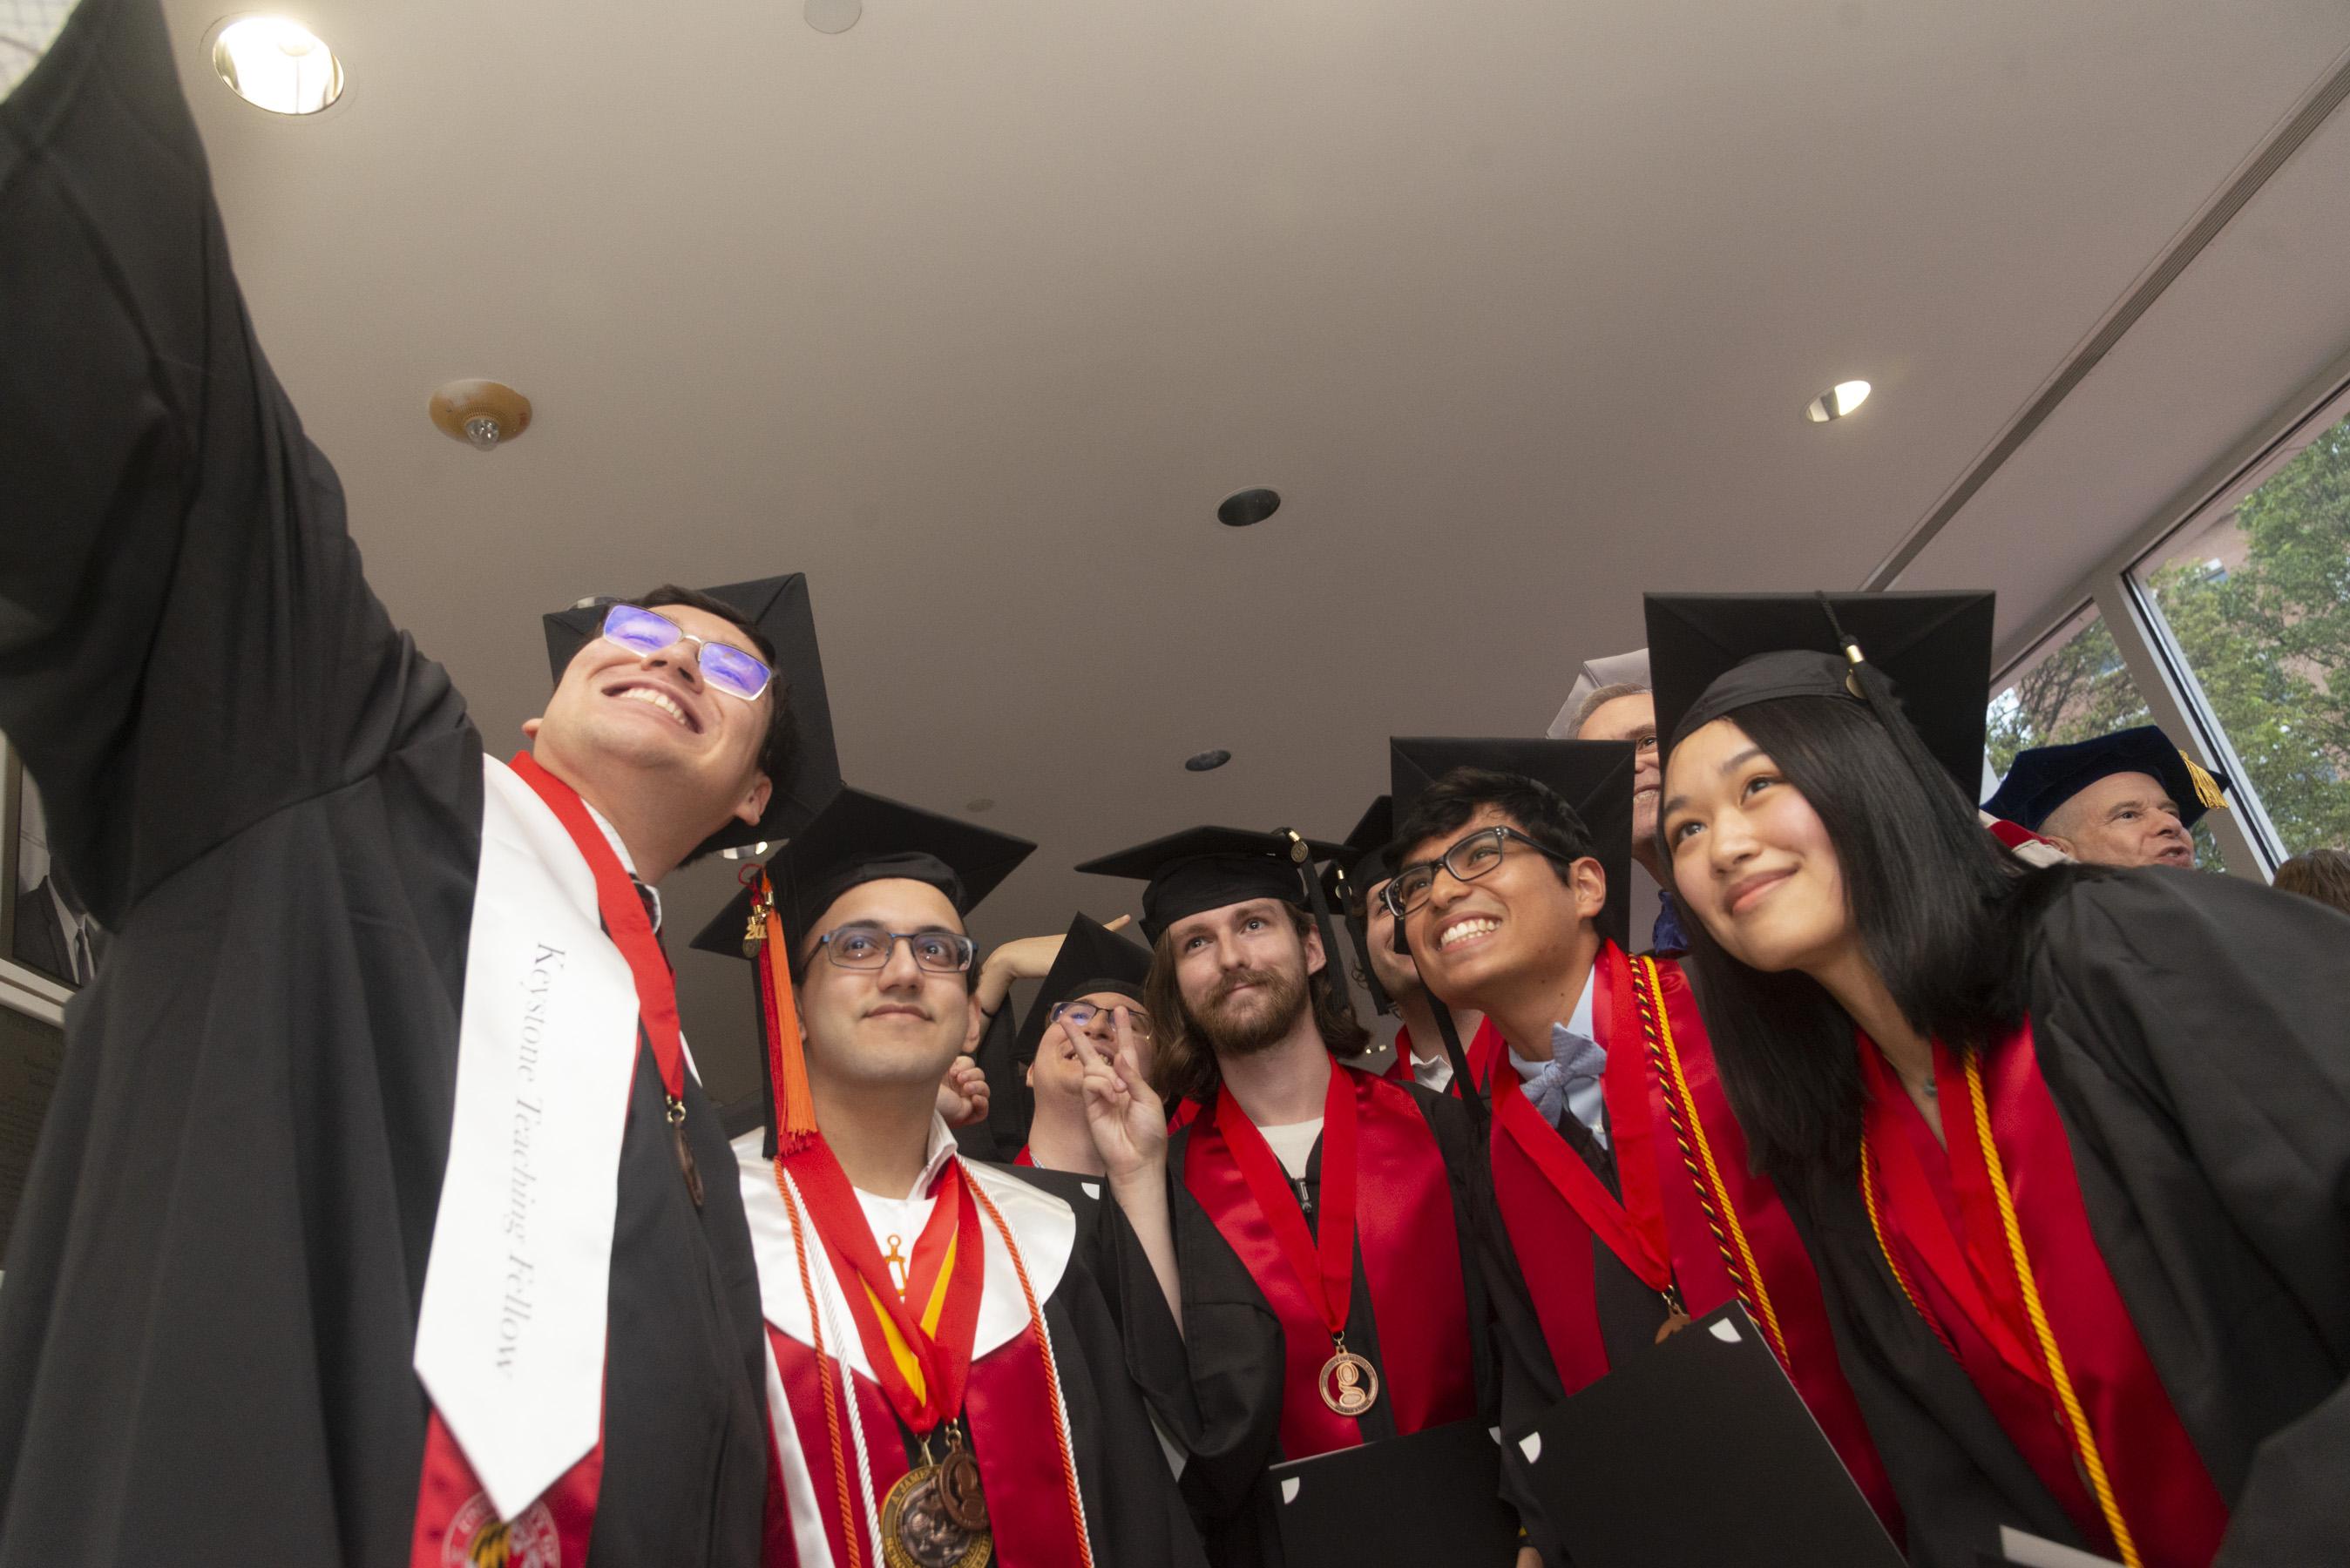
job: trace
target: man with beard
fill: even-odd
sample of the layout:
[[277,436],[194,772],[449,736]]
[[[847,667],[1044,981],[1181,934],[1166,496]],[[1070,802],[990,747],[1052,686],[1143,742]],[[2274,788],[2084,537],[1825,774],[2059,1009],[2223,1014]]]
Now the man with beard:
[[[1859,1411],[1840,1373],[1819,1289],[1798,1236],[1768,1183],[1750,1175],[1740,1129],[1715,1077],[1705,1030],[1677,962],[1622,951],[1628,914],[1625,830],[1637,763],[1627,743],[1421,738],[1391,742],[1394,797],[1403,806],[1386,898],[1433,993],[1483,1009],[1504,1038],[1507,1066],[1496,1075],[1489,1160],[1500,1246],[1486,1253],[1502,1355],[1503,1429],[1515,1432],[1696,1315],[1739,1300],[1757,1324],[1846,1464],[1891,1526],[1898,1521]],[[1503,1449],[1504,1487],[1530,1535],[1522,1568],[1565,1562],[1557,1524],[1537,1505],[1517,1448]]]
[[1685,951],[1687,945],[1668,879],[1660,874],[1655,832],[1660,775],[1659,746],[1648,651],[1642,649],[1587,662],[1548,732],[1549,739],[1593,742],[1628,742],[1635,747],[1635,771],[1629,855],[1659,888],[1659,906],[1650,936],[1650,950],[1663,956]]
[[1991,815],[2031,831],[2080,862],[2120,867],[2166,866],[2193,870],[2197,858],[2191,830],[2210,807],[2224,807],[2227,780],[2190,761],[2158,726],[2143,725],[2065,745],[2030,748],[2017,753],[2001,787],[1982,806]]
[[[1492,1459],[1486,1430],[1495,1397],[1482,1288],[1470,1251],[1478,1231],[1472,1128],[1461,1105],[1411,1084],[1396,1084],[1344,1064],[1368,1046],[1332,966],[1327,926],[1300,907],[1316,893],[1309,845],[1294,835],[1200,827],[1086,864],[1079,870],[1147,879],[1142,924],[1154,947],[1147,996],[1158,1027],[1159,1081],[1167,1098],[1197,1101],[1199,1115],[1160,1146],[1104,1147],[1114,1179],[1161,1166],[1171,1222],[1183,1338],[1135,1334],[1128,1354],[1159,1410],[1180,1413],[1185,1489],[1219,1563],[1279,1563],[1284,1557],[1267,1467],[1455,1425]],[[1430,1495],[1428,1507],[1478,1501]]]
[[1401,1022],[1394,1041],[1395,1058],[1384,1076],[1396,1083],[1414,1082],[1435,1092],[1460,1096],[1451,1051],[1461,1048],[1480,1093],[1489,1086],[1492,1070],[1502,1051],[1498,1031],[1480,1014],[1465,1009],[1445,1009],[1442,1016],[1420,979],[1412,958],[1395,950],[1392,918],[1381,897],[1390,872],[1383,852],[1393,831],[1392,796],[1382,794],[1366,810],[1345,843],[1349,855],[1335,864],[1325,880],[1326,893],[1342,914],[1358,963],[1356,975],[1380,1011],[1396,1014]]

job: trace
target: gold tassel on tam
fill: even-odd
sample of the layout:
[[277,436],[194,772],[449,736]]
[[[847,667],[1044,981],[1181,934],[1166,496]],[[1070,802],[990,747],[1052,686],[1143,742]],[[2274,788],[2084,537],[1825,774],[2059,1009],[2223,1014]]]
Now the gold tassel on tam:
[[788,1157],[805,1148],[815,1138],[816,1127],[790,973],[789,950],[766,867],[759,866],[743,876],[754,887],[754,899],[743,940],[743,955],[752,961],[757,980],[774,1102],[772,1108],[778,1154]]
[[2181,757],[2193,785],[2199,801],[2206,809],[2225,809],[2228,805],[2223,792],[2214,775],[2182,751]]

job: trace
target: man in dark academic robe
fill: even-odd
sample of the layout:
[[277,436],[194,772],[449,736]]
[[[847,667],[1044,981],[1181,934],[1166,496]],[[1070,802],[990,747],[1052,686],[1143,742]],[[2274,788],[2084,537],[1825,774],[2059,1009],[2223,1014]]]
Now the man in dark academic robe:
[[[1816,1280],[1777,1195],[1748,1171],[1745,1146],[1716,1080],[1706,1034],[1677,962],[1626,954],[1618,942],[1628,912],[1623,835],[1636,760],[1624,743],[1414,739],[1393,742],[1396,798],[1406,804],[1394,846],[1406,938],[1432,992],[1483,1010],[1504,1041],[1488,1147],[1497,1229],[1485,1253],[1501,1345],[1503,1429],[1513,1434],[1689,1320],[1737,1300],[1753,1318],[1864,1492],[1898,1536],[1898,1512],[1853,1395],[1841,1375]],[[1529,1485],[1522,1449],[1503,1443],[1503,1489],[1528,1532],[1528,1558],[1566,1563],[1559,1530]]]
[[1482,1285],[1472,1258],[1479,1202],[1473,1131],[1460,1102],[1345,1065],[1369,1040],[1346,1006],[1319,924],[1303,912],[1304,878],[1286,836],[1205,827],[1091,862],[1078,869],[1147,878],[1143,924],[1155,947],[1148,993],[1157,1026],[1160,1084],[1201,1106],[1149,1158],[1162,1162],[1173,1247],[1181,1340],[1134,1327],[1128,1347],[1156,1408],[1175,1417],[1188,1459],[1182,1480],[1219,1564],[1279,1563],[1283,1557],[1267,1467],[1456,1423],[1488,1424],[1495,1396]]
[[740,1189],[758,1255],[773,1460],[764,1562],[772,1568],[899,1560],[962,1562],[983,1551],[1004,1564],[1199,1564],[1203,1559],[1095,1272],[1089,1231],[1116,1219],[1109,1203],[1072,1204],[1024,1172],[964,1159],[934,1107],[937,1075],[964,1041],[974,1006],[964,916],[1033,849],[1032,844],[847,789],[771,864],[772,891],[748,890],[700,939],[716,950],[735,950],[753,924],[771,1102],[770,1127],[736,1140]]
[[[164,25],[154,0],[85,0],[0,114],[0,722],[43,791],[55,848],[114,946],[70,1013],[66,1063],[11,1241],[0,1305],[0,1563],[233,1563],[288,1550],[322,1563],[594,1561],[600,1565],[748,1563],[756,1554],[765,1465],[756,1276],[725,1136],[684,1058],[650,884],[698,850],[795,828],[778,713],[800,712],[805,763],[831,750],[820,693],[743,683],[777,661],[764,606],[674,593],[625,645],[589,624],[550,628],[561,682],[513,766],[489,758],[456,691],[389,619],[363,578],[334,472],[303,431],[253,337]],[[753,587],[802,607],[796,579]]]

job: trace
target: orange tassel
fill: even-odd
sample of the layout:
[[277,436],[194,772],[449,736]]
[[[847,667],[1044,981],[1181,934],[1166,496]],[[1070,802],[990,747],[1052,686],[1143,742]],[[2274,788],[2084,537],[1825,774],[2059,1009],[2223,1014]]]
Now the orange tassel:
[[756,959],[775,1104],[773,1109],[779,1155],[789,1156],[801,1151],[815,1138],[816,1128],[794,994],[789,977],[788,950],[780,915],[775,907],[772,884],[762,867],[754,914],[754,930],[764,924],[763,950]]

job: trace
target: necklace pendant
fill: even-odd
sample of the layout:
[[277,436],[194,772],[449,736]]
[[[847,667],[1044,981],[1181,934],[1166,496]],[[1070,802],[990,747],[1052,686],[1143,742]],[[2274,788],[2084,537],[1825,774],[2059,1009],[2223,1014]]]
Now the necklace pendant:
[[[885,1568],[986,1568],[993,1555],[992,1535],[985,1524],[984,1504],[977,1495],[977,1466],[966,1450],[955,1447],[941,1463],[920,1465],[910,1469],[889,1490],[882,1505],[880,1532]],[[977,1507],[982,1522],[973,1529],[957,1518],[957,1508],[967,1510]],[[951,1496],[950,1489],[968,1485],[971,1490],[960,1497]],[[968,1473],[951,1482],[947,1473],[966,1468]]]
[[1376,1404],[1379,1391],[1378,1372],[1367,1359],[1346,1349],[1342,1339],[1334,1341],[1336,1353],[1326,1362],[1317,1377],[1317,1388],[1326,1407],[1336,1414],[1351,1418],[1362,1417]]
[[1669,1313],[1656,1332],[1655,1343],[1659,1344],[1690,1326],[1691,1320],[1684,1311],[1675,1310]]

